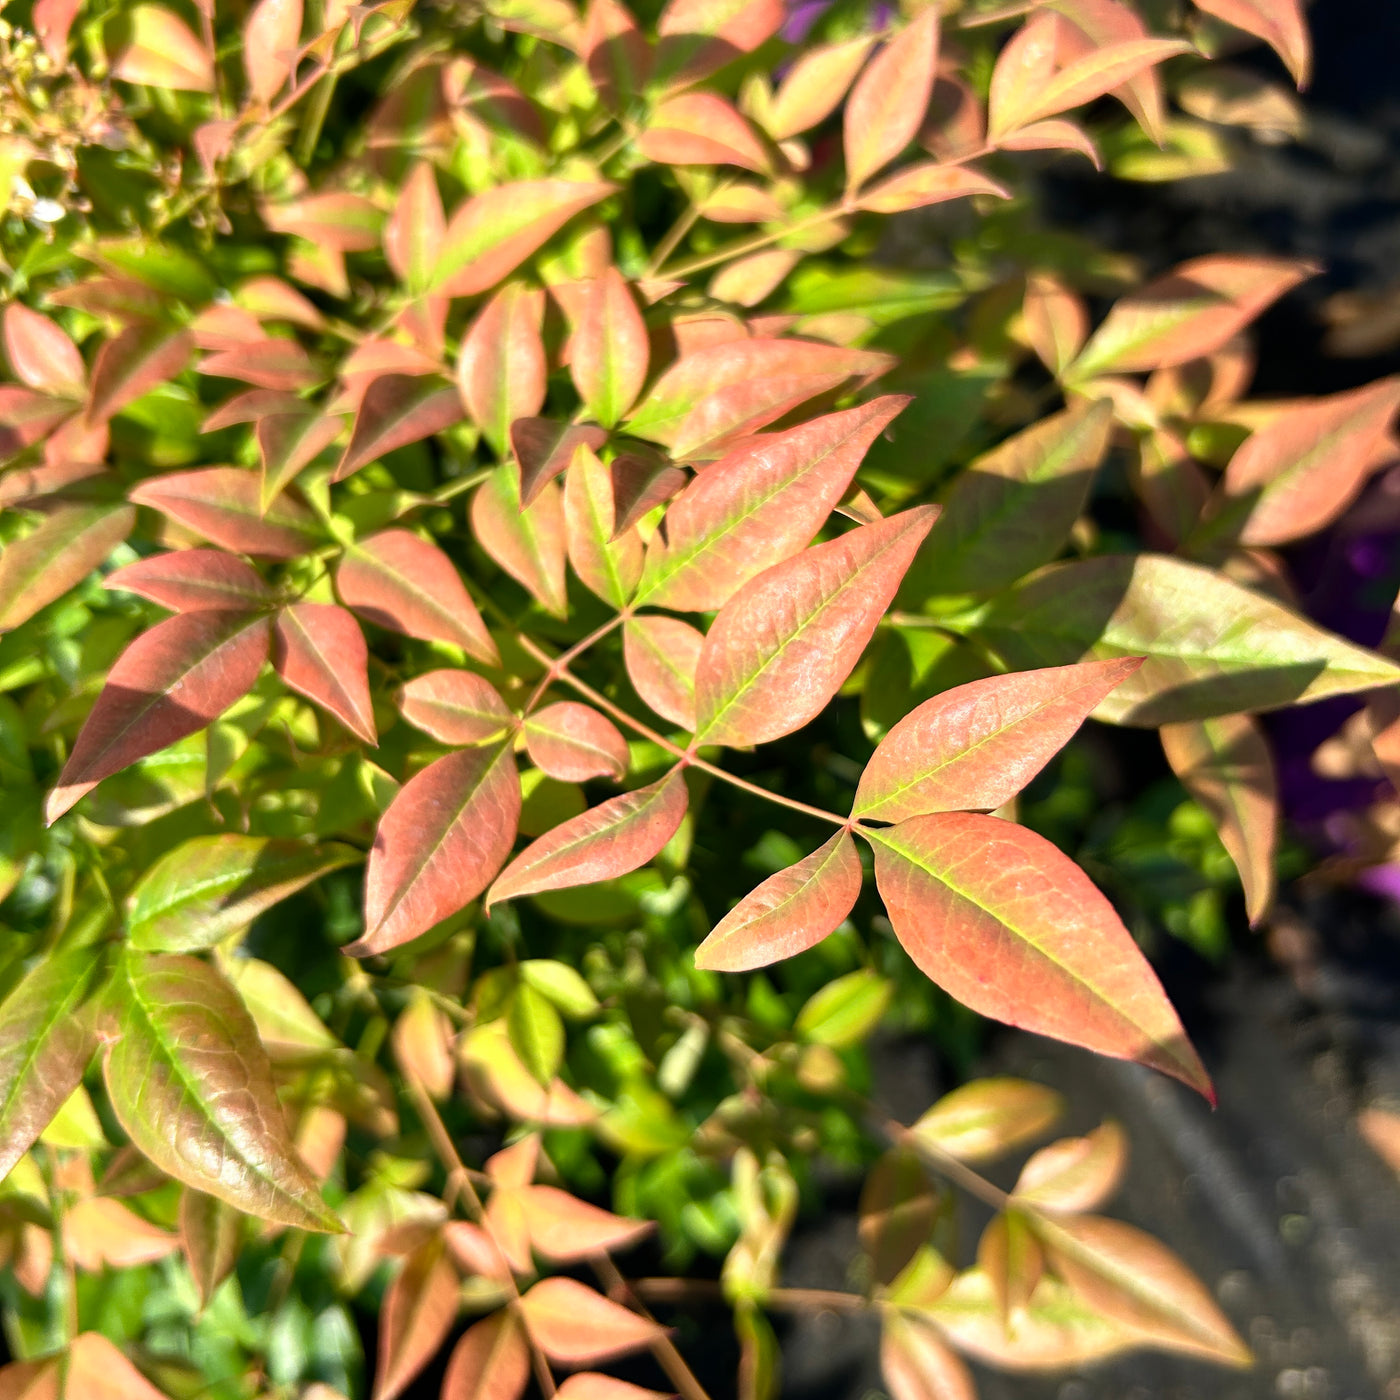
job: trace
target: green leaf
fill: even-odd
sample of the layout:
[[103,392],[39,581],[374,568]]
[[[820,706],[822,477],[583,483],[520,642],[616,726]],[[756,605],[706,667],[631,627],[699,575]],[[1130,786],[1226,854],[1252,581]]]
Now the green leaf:
[[599,1010],[599,1002],[591,987],[575,969],[562,962],[544,959],[526,959],[519,964],[519,971],[522,981],[544,996],[566,1015],[578,1018],[590,1016]]
[[23,979],[0,1007],[0,1178],[6,1176],[37,1139],[77,1087],[97,1045],[94,1017],[83,1007],[103,961],[99,953],[89,947],[48,956]]
[[846,1048],[859,1044],[875,1028],[888,1006],[894,990],[891,982],[868,969],[861,969],[831,981],[811,997],[799,1012],[795,1025],[796,1032],[805,1039],[837,1048]]
[[522,1062],[540,1084],[547,1087],[551,1084],[562,1062],[565,1045],[564,1027],[559,1014],[549,999],[527,982],[517,986],[508,1011],[507,1022],[511,1044]]
[[1094,712],[1097,718],[1121,724],[1154,726],[1239,712],[1263,711],[1400,682],[1400,666],[1320,628],[1294,612],[1208,568],[1164,555],[1112,555],[1046,567],[998,597],[975,622],[975,634],[1013,671],[1096,658],[1143,656],[1143,666],[1116,688]]
[[109,1046],[103,1071],[112,1108],[135,1147],[169,1176],[260,1219],[311,1231],[340,1232],[340,1222],[322,1201],[316,1181],[297,1157],[275,1089],[271,1066],[252,1021],[232,986],[207,964],[189,956],[127,954],[121,959],[112,986],[121,1035]]
[[257,916],[326,873],[360,861],[361,853],[338,843],[315,847],[291,840],[228,834],[196,837],[164,854],[140,879],[127,900],[127,927],[129,944],[144,951],[193,951],[207,948],[252,922]]

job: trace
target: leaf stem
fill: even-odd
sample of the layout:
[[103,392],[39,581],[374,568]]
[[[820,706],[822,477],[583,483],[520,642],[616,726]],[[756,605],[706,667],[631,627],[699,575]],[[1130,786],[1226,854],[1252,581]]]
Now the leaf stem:
[[842,202],[830,206],[798,222],[750,239],[727,245],[713,253],[683,262],[670,269],[661,269],[654,275],[665,280],[677,280],[767,247],[785,238],[840,217],[850,212]]
[[[777,1288],[769,1289],[761,1301],[763,1307],[778,1311],[813,1311],[828,1310],[852,1313],[868,1311],[874,1305],[864,1296],[842,1291],[808,1288]],[[640,1297],[664,1304],[688,1303],[702,1300],[727,1302],[722,1285],[714,1280],[678,1278],[646,1278],[631,1281],[630,1287]]]
[[547,665],[545,673],[531,693],[523,708],[522,719],[530,715],[550,685],[563,678],[570,663],[586,652],[597,642],[615,630],[625,622],[630,614],[628,610],[623,610],[570,647]]

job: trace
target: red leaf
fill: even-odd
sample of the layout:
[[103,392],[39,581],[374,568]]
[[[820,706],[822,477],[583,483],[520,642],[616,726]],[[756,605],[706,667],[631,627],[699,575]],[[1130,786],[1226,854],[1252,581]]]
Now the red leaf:
[[381,818],[365,874],[365,934],[343,951],[358,957],[383,952],[409,941],[475,899],[501,867],[514,841],[521,803],[520,786],[514,758],[508,745],[488,749],[468,748],[441,757],[405,783]]
[[432,287],[445,296],[470,296],[489,290],[512,272],[576,214],[610,195],[616,187],[606,183],[546,179],[502,184],[470,198],[457,208],[448,224],[441,253],[432,278]]
[[194,348],[193,336],[186,330],[174,331],[159,324],[136,324],[102,345],[93,366],[87,412],[89,426],[104,422],[127,405],[181,372],[187,365]]
[[518,1400],[527,1387],[531,1372],[530,1344],[517,1314],[509,1310],[502,1310],[470,1326],[454,1348],[442,1386],[441,1400]]
[[1255,926],[1266,913],[1273,899],[1279,818],[1278,784],[1269,743],[1256,721],[1245,715],[1226,715],[1215,718],[1161,726],[1160,737],[1168,762],[1188,792],[1210,817],[1241,876],[1250,923]]
[[435,1236],[412,1253],[385,1294],[380,1319],[378,1352],[372,1400],[395,1400],[435,1355],[455,1322],[459,1299],[458,1279],[440,1237]]
[[539,1254],[554,1263],[581,1261],[596,1253],[629,1247],[651,1231],[652,1221],[627,1219],[584,1202],[555,1187],[540,1185],[527,1187],[515,1193],[531,1244]]
[[501,288],[481,310],[463,340],[457,367],[457,383],[468,412],[500,458],[508,454],[511,424],[517,419],[536,416],[544,404],[548,369],[541,332],[544,304],[544,293],[516,281]]
[[562,1400],[668,1400],[664,1393],[652,1391],[601,1373],[591,1372],[576,1372],[566,1377],[559,1385],[556,1394]]
[[71,402],[14,386],[0,385],[0,430],[0,456],[7,456],[46,438],[72,415],[73,407]]
[[461,397],[456,388],[432,375],[396,374],[379,375],[364,391],[350,441],[332,479],[340,481],[371,462],[396,449],[431,436],[459,422],[464,416]]
[[77,399],[84,398],[86,386],[86,368],[77,347],[59,325],[18,302],[12,302],[5,309],[3,330],[6,356],[16,377],[30,387],[44,392]]
[[309,387],[319,382],[325,377],[312,363],[306,351],[296,342],[280,338],[269,338],[255,343],[244,344],[209,355],[196,366],[199,373],[210,376],[235,379],[264,389],[290,391]]
[[886,214],[896,213],[975,195],[992,195],[1002,198],[1011,198],[1006,188],[971,168],[944,164],[934,161],[909,166],[864,192],[858,199],[860,209]]
[[1392,377],[1359,389],[1289,407],[1258,429],[1232,456],[1222,482],[1226,496],[1253,501],[1238,540],[1248,546],[1268,546],[1288,543],[1318,531],[1336,519],[1357,494],[1376,462],[1400,403],[1400,378]]
[[276,617],[273,662],[278,675],[292,688],[328,711],[355,735],[371,745],[378,745],[368,682],[368,651],[361,629],[349,612],[332,604],[296,603],[283,608]]
[[271,626],[268,618],[221,611],[201,611],[174,615],[139,635],[115,662],[46,803],[46,820],[51,824],[102,779],[208,725],[251,688],[268,656]]
[[798,340],[740,339],[709,346],[685,356],[662,376],[628,422],[628,431],[668,446],[677,459],[691,458],[703,451],[715,456],[714,446],[742,433],[755,432],[804,402],[855,377],[868,378],[884,372],[894,361],[884,354]]
[[939,6],[929,6],[907,25],[865,68],[847,101],[844,120],[844,145],[848,188],[857,188],[911,144],[924,121],[936,76],[939,42]]
[[817,534],[849,486],[866,451],[910,400],[903,396],[887,396],[856,408],[821,417],[783,433],[753,439],[698,475],[667,510],[664,535],[655,535],[649,548],[637,603],[689,611],[718,609],[756,574],[804,549]]
[[620,783],[627,770],[629,759],[627,742],[613,723],[591,707],[577,702],[564,701],[546,707],[524,720],[524,731],[527,750],[534,763],[551,777],[566,782],[579,782],[605,775]]
[[249,17],[244,28],[243,59],[250,97],[257,103],[266,103],[277,94],[291,76],[303,19],[303,0],[260,0]]
[[562,618],[568,610],[565,572],[567,540],[561,491],[553,481],[542,486],[531,506],[521,509],[516,476],[508,464],[501,465],[474,493],[470,509],[470,524],[480,546],[495,563],[528,590],[546,610]]
[[378,248],[383,217],[378,207],[365,197],[348,192],[333,191],[307,194],[288,202],[261,206],[263,221],[274,232],[296,236],[322,249],[337,254],[368,251]]
[[265,510],[277,496],[340,435],[345,422],[339,415],[322,415],[313,413],[270,414],[258,421],[256,436],[262,459],[262,472],[259,496],[260,507]]
[[258,319],[246,310],[231,304],[213,303],[203,308],[190,323],[190,329],[198,348],[205,351],[220,352],[266,341],[268,337]]
[[1289,69],[1300,89],[1307,87],[1311,75],[1312,53],[1306,19],[1299,0],[1196,0],[1197,8],[1263,40],[1276,50]]
[[8,469],[0,479],[0,510],[58,495],[74,484],[107,474],[106,468],[99,462],[72,461],[67,460],[32,466],[19,466]]
[[208,610],[252,611],[275,602],[275,594],[249,564],[222,550],[195,548],[168,552],[128,564],[107,575],[103,584],[107,589],[131,592],[176,612]]
[[581,316],[571,342],[570,373],[587,410],[605,427],[613,428],[631,406],[645,383],[649,359],[649,342],[642,316],[624,278],[612,267],[586,285]]
[[696,950],[695,961],[698,968],[735,972],[762,967],[811,948],[831,933],[848,917],[859,895],[863,879],[860,860],[850,834],[843,830],[802,861],[769,877],[737,905],[712,931]]
[[741,746],[765,742],[798,729],[820,713],[852,671],[938,512],[935,506],[920,506],[814,547],[765,571],[749,582],[723,607],[705,639],[696,679],[697,741]]
[[[152,1385],[117,1346],[99,1333],[85,1332],[73,1339],[68,1348],[63,1395],[88,1397],[92,1400],[166,1400],[166,1396]],[[35,1395],[34,1400],[50,1400],[42,1395]]]
[[664,848],[681,824],[688,806],[688,793],[682,774],[675,770],[657,782],[613,798],[565,822],[536,840],[508,866],[487,893],[487,908],[500,901],[552,889],[567,888],[615,878],[645,865]]
[[450,558],[438,547],[407,530],[396,528],[380,532],[350,545],[336,571],[336,588],[341,600],[373,624],[416,638],[448,642],[488,665],[500,664],[496,647]]
[[614,537],[620,536],[636,525],[658,506],[671,499],[683,489],[690,479],[688,473],[669,464],[666,459],[634,452],[627,452],[616,455],[610,465],[613,484],[614,510]]
[[954,688],[926,701],[898,722],[879,745],[861,777],[851,815],[893,823],[930,812],[997,809],[1018,793],[1071,738],[1102,699],[1141,665],[1140,658],[1125,658],[988,677]]
[[646,1347],[666,1334],[657,1324],[622,1307],[575,1280],[559,1277],[540,1280],[524,1296],[519,1307],[532,1339],[554,1363],[571,1366],[588,1365]]
[[738,111],[721,96],[704,90],[684,93],[659,103],[635,143],[638,150],[650,160],[671,165],[735,165],[765,175],[771,168],[767,149]]
[[1078,867],[1041,836],[1013,823],[977,814],[945,813],[918,817],[889,828],[864,832],[874,845],[877,884],[901,944],[927,976],[977,1013],[1111,1056],[1135,1060],[1173,1075],[1212,1099],[1210,1083],[1154,973],[1112,907]]
[[210,413],[201,426],[201,433],[212,433],[227,427],[245,423],[255,423],[268,416],[306,413],[308,406],[306,401],[293,394],[276,390],[252,389],[235,395]]
[[129,500],[158,510],[224,549],[276,559],[291,559],[311,549],[318,539],[312,512],[283,494],[264,512],[261,508],[259,475],[236,467],[212,467],[168,474],[143,481],[129,492]]
[[383,238],[386,261],[399,280],[415,291],[427,288],[442,249],[446,231],[446,219],[432,162],[420,159],[414,166],[402,187],[394,213],[385,229]]
[[128,507],[74,502],[63,504],[51,511],[33,532],[7,543],[0,554],[0,633],[17,627],[87,577],[131,533],[136,514]]
[[615,527],[616,518],[612,474],[585,444],[577,448],[565,480],[564,505],[568,558],[581,582],[611,607],[622,609],[631,599],[643,572],[643,544],[635,528],[619,533]]
[[40,38],[45,51],[53,62],[61,68],[66,66],[69,34],[82,0],[35,0],[32,12],[32,22],[34,31]]
[[703,633],[681,620],[661,615],[642,615],[629,618],[624,626],[624,660],[628,675],[639,696],[656,713],[689,731],[695,728],[695,676],[704,642]]
[[1316,271],[1310,265],[1290,260],[1220,255],[1196,259],[1183,264],[1146,287],[1119,300],[1069,370],[1080,383],[1102,374],[1144,371],[1179,365],[1215,353],[1280,297]]
[[608,436],[603,429],[588,424],[569,424],[543,418],[528,417],[518,419],[511,424],[510,435],[512,453],[518,465],[522,506],[528,509],[546,484],[565,470],[579,445],[585,445],[595,451],[604,445]]
[[414,677],[403,685],[399,702],[400,711],[408,722],[443,743],[455,746],[484,743],[501,736],[514,722],[514,716],[493,687],[481,677],[471,672],[452,670],[437,670]]

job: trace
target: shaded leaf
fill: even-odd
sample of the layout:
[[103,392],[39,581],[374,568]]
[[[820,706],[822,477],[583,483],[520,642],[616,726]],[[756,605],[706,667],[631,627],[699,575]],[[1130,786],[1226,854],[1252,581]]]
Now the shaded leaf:
[[240,613],[203,611],[173,615],[137,637],[116,661],[73,746],[56,785],[47,796],[45,818],[51,824],[102,779],[206,726],[252,687],[269,652],[270,621]]
[[1032,1217],[1031,1221],[1056,1270],[1075,1293],[1098,1312],[1161,1345],[1239,1367],[1251,1364],[1251,1354],[1203,1285],[1169,1249],[1145,1233],[1119,1221],[1094,1216]]
[[1012,799],[1058,752],[1106,695],[1138,668],[1137,658],[1127,658],[989,677],[950,689],[917,707],[897,723],[883,739],[862,774],[852,810],[853,816],[895,822],[930,812],[962,810],[994,810]]
[[1084,1137],[1065,1139],[1041,1149],[1027,1161],[1018,1178],[1014,1190],[1015,1198],[1039,1209],[1060,1212],[1080,1212],[1097,1208],[1114,1192],[1126,1168],[1128,1147],[1126,1134],[1118,1124],[1109,1121]]
[[461,1061],[469,1082],[480,1097],[521,1121],[564,1127],[586,1125],[596,1120],[599,1113],[557,1078],[548,1088],[541,1087],[521,1062],[511,1046],[504,1020],[477,1027],[463,1038]]
[[780,0],[669,0],[656,23],[660,38],[656,68],[675,85],[693,82],[744,54],[751,53],[776,32],[783,21],[784,9]]
[[984,1230],[978,1245],[977,1262],[991,1284],[1004,1318],[1011,1326],[1011,1319],[1025,1310],[1043,1274],[1045,1265],[1044,1255],[1022,1212],[1008,1209],[994,1217]]
[[613,476],[588,446],[579,445],[565,479],[564,508],[568,556],[581,582],[604,601],[621,610],[629,602],[643,573],[643,544],[635,529],[620,533],[615,529],[616,519]]
[[311,549],[318,539],[314,516],[302,505],[283,494],[263,510],[258,474],[235,467],[218,466],[165,474],[142,481],[128,493],[130,501],[156,509],[224,549],[275,559],[290,559]]
[[1160,730],[1163,749],[1173,770],[1194,800],[1208,813],[1240,874],[1252,926],[1267,914],[1274,893],[1279,817],[1278,783],[1269,743],[1256,721],[1245,715],[1225,715],[1194,722],[1165,725]]
[[589,884],[623,875],[647,863],[663,849],[680,825],[687,809],[688,795],[682,772],[674,771],[658,781],[610,799],[557,826],[531,844],[505,870],[487,893],[487,908],[500,901],[548,890]]
[[804,402],[855,378],[874,377],[889,368],[893,360],[883,354],[808,341],[754,338],[730,340],[685,355],[657,381],[628,422],[628,432],[667,446],[678,460],[703,451],[715,456],[714,446],[740,434],[757,431]]
[[1308,264],[1290,260],[1220,255],[1190,260],[1138,291],[1120,299],[1065,374],[1082,383],[1102,374],[1152,370],[1182,364],[1218,351],[1271,304],[1316,271]]
[[288,392],[313,386],[326,376],[314,366],[306,351],[296,342],[280,338],[270,338],[251,343],[243,343],[208,356],[195,367],[201,375],[234,379],[268,390]]
[[651,66],[651,54],[649,44],[626,6],[617,0],[590,0],[587,9],[581,50],[589,75],[600,98],[607,106],[614,109],[638,93],[646,82]]
[[471,527],[484,552],[501,568],[528,590],[546,610],[560,617],[567,616],[566,565],[567,538],[562,493],[554,482],[544,484],[529,507],[521,508],[516,475],[509,464],[501,464],[473,494],[470,510]]
[[240,1253],[240,1216],[236,1211],[217,1198],[186,1187],[182,1195],[179,1216],[180,1244],[198,1291],[201,1304],[207,1306],[219,1286],[233,1271]]
[[341,480],[392,451],[434,435],[462,420],[464,416],[462,400],[457,388],[430,374],[382,374],[368,386],[359,406],[350,441],[336,469],[334,480]]
[[1263,40],[1276,50],[1285,63],[1300,89],[1307,87],[1311,76],[1312,52],[1306,19],[1299,0],[1195,0],[1199,9]]
[[263,221],[271,231],[301,238],[316,248],[336,254],[369,251],[380,246],[383,216],[379,207],[366,197],[346,191],[311,192],[278,204],[264,204],[261,209]]
[[50,394],[79,399],[85,396],[86,367],[76,346],[64,330],[53,321],[19,302],[12,302],[4,309],[3,334],[6,358],[15,377],[31,388]]
[[170,329],[159,324],[139,323],[127,328],[100,347],[93,365],[86,416],[89,426],[103,423],[134,401],[181,372],[187,365],[194,349],[193,336],[187,331]]
[[[520,984],[513,992],[507,1014],[507,1025],[510,1042],[521,1062],[540,1085],[546,1090],[557,1076],[566,1048],[565,1030],[559,1013],[545,997],[528,984]],[[527,1272],[530,1266],[529,1253],[522,1220],[519,1231],[519,1247],[513,1250],[507,1245],[508,1235],[503,1228],[493,1231],[519,1272]],[[499,1192],[491,1201],[497,1208],[506,1204]]]
[[316,1183],[297,1158],[273,1084],[271,1067],[237,993],[209,965],[189,956],[128,954],[123,957],[112,989],[118,1000],[121,1034],[108,1048],[103,1071],[113,1111],[135,1146],[167,1175],[259,1218],[305,1230],[338,1232],[341,1224],[321,1200]]
[[517,282],[502,287],[479,312],[463,340],[457,367],[457,381],[465,407],[499,457],[508,456],[511,425],[518,419],[538,414],[545,401],[547,366],[541,329],[544,307],[544,292]]
[[123,1352],[98,1332],[85,1332],[73,1339],[67,1350],[66,1396],[82,1396],[97,1400],[166,1400],[165,1395],[154,1387],[136,1368]]
[[608,775],[615,781],[621,781],[628,767],[629,757],[627,742],[613,723],[592,707],[576,702],[566,701],[547,706],[528,717],[523,726],[527,750],[532,760],[551,777],[567,782],[580,782]]
[[936,77],[939,43],[939,9],[932,5],[924,9],[872,59],[856,82],[845,107],[843,132],[847,187],[855,190],[901,153],[913,140],[924,121]]
[[808,546],[848,488],[865,453],[909,400],[893,394],[844,412],[825,415],[786,432],[751,440],[699,474],[670,506],[665,517],[665,538],[658,531],[649,547],[637,602],[688,611],[704,611],[721,607],[751,578]]
[[863,872],[851,834],[842,831],[801,861],[769,877],[724,917],[696,950],[695,961],[699,968],[736,972],[764,966],[815,946],[848,917],[860,893]]
[[814,993],[802,1007],[794,1023],[794,1031],[805,1040],[837,1049],[849,1049],[868,1037],[888,1009],[894,990],[892,983],[868,968],[862,968],[831,981]]
[[1095,472],[1107,449],[1113,424],[1113,410],[1108,400],[1082,404],[1038,422],[980,458],[958,476],[909,581],[908,590],[949,594],[990,591],[1007,585],[1058,554],[1085,505]]
[[317,846],[294,840],[228,833],[195,837],[164,853],[139,879],[125,902],[127,941],[133,947],[146,951],[194,951],[207,948],[251,924],[256,917],[328,872],[358,862],[361,854],[348,846],[333,843]]
[[274,603],[276,595],[249,564],[224,550],[196,548],[171,551],[132,562],[107,574],[102,583],[109,590],[132,592],[172,611],[183,612],[207,610],[250,611]]
[[1105,1054],[1135,1060],[1174,1076],[1212,1098],[1209,1081],[1154,973],[1110,904],[1078,867],[1043,837],[1010,822],[978,814],[948,813],[917,817],[890,828],[866,831],[875,851],[876,881],[899,941],[925,974],[964,1004],[981,1014]]
[[251,957],[237,955],[221,959],[221,970],[235,988],[253,1020],[260,1039],[273,1057],[295,1057],[337,1048],[338,1042],[289,979],[270,964]]
[[571,1366],[588,1365],[643,1348],[665,1335],[658,1325],[612,1302],[594,1290],[574,1280],[560,1277],[541,1280],[530,1288],[521,1301],[520,1310],[532,1339],[554,1363]]
[[513,271],[577,213],[607,197],[616,187],[606,183],[548,179],[502,184],[467,199],[450,217],[430,287],[447,296],[471,296],[490,289]]
[[502,1310],[472,1325],[456,1344],[443,1382],[441,1400],[519,1400],[529,1382],[531,1370],[529,1343],[520,1319],[514,1311]]
[[859,1239],[869,1258],[875,1281],[884,1287],[897,1279],[928,1241],[944,1198],[931,1181],[918,1155],[905,1145],[897,1145],[884,1153],[867,1175],[859,1201]]
[[561,1382],[556,1393],[564,1400],[664,1400],[664,1393],[652,1391],[601,1373],[591,1372],[574,1372]]
[[272,660],[277,673],[288,686],[328,711],[352,733],[371,746],[378,744],[368,680],[368,648],[359,625],[348,611],[332,604],[296,603],[283,608],[277,615],[274,628]]
[[1023,310],[1023,323],[1026,336],[1035,352],[1049,371],[1057,376],[1071,363],[1084,345],[1089,331],[1088,312],[1081,298],[1055,277],[1044,273],[1035,273],[1028,277]]
[[467,671],[435,670],[412,678],[401,688],[399,710],[409,722],[441,742],[452,745],[481,744],[500,737],[514,724],[514,716],[494,688],[480,676]]
[[637,398],[645,382],[649,360],[649,341],[641,315],[627,284],[615,268],[610,267],[587,285],[581,317],[571,341],[570,374],[587,410],[606,428],[615,426]]
[[678,619],[656,614],[628,617],[623,632],[624,660],[629,678],[640,697],[656,713],[689,731],[695,728],[695,677],[705,637],[697,629]]
[[509,745],[487,749],[467,748],[438,759],[406,782],[380,820],[365,875],[365,934],[344,950],[351,956],[369,956],[405,943],[474,900],[500,869],[514,842],[521,801],[518,775]]
[[518,465],[522,506],[529,507],[544,487],[567,467],[579,446],[584,445],[596,452],[607,440],[606,431],[593,425],[568,423],[542,418],[519,418],[512,423],[510,429],[511,451]]
[[90,948],[46,955],[17,985],[0,1005],[0,1180],[8,1175],[78,1086],[98,1044],[93,1019],[81,1009],[103,964],[99,956]]
[[311,413],[269,414],[257,422],[256,437],[262,460],[262,473],[259,497],[260,507],[265,510],[292,481],[340,436],[344,423],[342,416]]
[[499,655],[475,605],[450,559],[439,547],[404,529],[389,529],[349,545],[336,571],[336,588],[342,601],[371,623],[417,638],[449,642],[488,665],[499,665]]
[[52,509],[35,530],[6,544],[0,554],[0,632],[13,629],[84,580],[129,536],[135,522],[135,511],[124,505],[74,503]]
[[966,1163],[991,1160],[1048,1132],[1063,1113],[1065,1104],[1061,1096],[1053,1090],[1030,1081],[1002,1077],[976,1080],[946,1094],[920,1118],[911,1131],[920,1140]]
[[697,740],[737,745],[765,742],[800,728],[824,709],[856,664],[938,511],[923,505],[816,546],[769,569],[748,582],[721,610],[705,639],[696,678]]

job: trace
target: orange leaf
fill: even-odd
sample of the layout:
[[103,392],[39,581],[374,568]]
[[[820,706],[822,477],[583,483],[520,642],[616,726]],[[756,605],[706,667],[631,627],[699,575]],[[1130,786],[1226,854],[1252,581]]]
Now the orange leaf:
[[1311,76],[1312,50],[1305,16],[1299,0],[1196,0],[1197,8],[1265,41],[1277,52],[1284,61],[1300,89],[1307,87]]
[[421,159],[414,166],[403,185],[393,214],[385,228],[383,238],[385,257],[395,275],[412,290],[421,290],[427,287],[442,249],[446,233],[446,218],[432,163]]
[[902,152],[913,140],[922,125],[929,103],[936,75],[939,44],[939,6],[925,7],[901,32],[872,59],[856,83],[847,102],[844,120],[844,147],[848,188],[855,189]]
[[255,102],[266,103],[277,94],[292,75],[303,19],[303,0],[260,0],[247,20],[244,30],[243,58],[250,96]]
[[601,100],[609,107],[615,109],[642,89],[650,72],[651,54],[649,45],[628,9],[617,0],[590,0],[586,14],[581,52],[590,77]]
[[166,1257],[179,1247],[178,1237],[150,1223],[116,1200],[91,1195],[74,1203],[63,1215],[62,1232],[65,1254],[80,1268],[93,1272],[107,1268],[120,1269],[138,1266]]
[[545,707],[525,720],[523,728],[528,753],[535,764],[551,777],[566,782],[580,782],[605,775],[621,782],[629,762],[628,744],[614,724],[591,707],[577,702],[565,701]]
[[660,615],[643,615],[629,618],[624,626],[624,662],[633,685],[644,702],[659,715],[688,730],[695,727],[694,693],[695,674],[704,640],[702,633],[681,620]]
[[378,1355],[372,1400],[394,1400],[429,1362],[446,1339],[458,1311],[458,1280],[440,1237],[435,1237],[412,1253],[386,1293],[380,1316]]
[[379,208],[363,196],[340,190],[307,194],[287,202],[261,206],[263,220],[271,231],[295,236],[328,251],[339,254],[372,250],[380,246],[383,215]]
[[470,1326],[454,1348],[442,1386],[441,1400],[519,1400],[530,1380],[531,1364],[529,1344],[520,1320],[513,1311],[503,1310]]
[[1128,1148],[1126,1133],[1115,1122],[1107,1122],[1084,1137],[1065,1139],[1041,1149],[1027,1161],[1018,1178],[1014,1190],[1016,1199],[1039,1209],[1061,1212],[1080,1212],[1097,1208],[1115,1191],[1126,1168]]
[[587,408],[604,427],[613,428],[632,405],[646,380],[649,352],[646,327],[626,282],[615,269],[610,268],[586,285],[582,313],[571,343],[570,374]]
[[665,1335],[658,1325],[622,1307],[582,1284],[563,1277],[540,1280],[524,1296],[519,1308],[532,1338],[552,1361],[568,1366],[589,1365],[643,1348]]
[[111,63],[111,75],[127,82],[185,91],[212,92],[214,85],[214,67],[212,57],[201,42],[181,19],[169,10],[153,4],[140,4],[123,16],[124,44]]
[[480,311],[463,340],[457,367],[457,382],[467,411],[501,459],[508,455],[511,425],[518,419],[536,416],[544,404],[548,369],[541,332],[544,303],[544,293],[516,281],[500,289]]
[[516,1193],[533,1249],[552,1262],[561,1263],[583,1260],[596,1253],[629,1247],[651,1231],[653,1222],[626,1219],[582,1201],[555,1187],[538,1184]]
[[763,119],[765,129],[774,141],[784,141],[818,125],[836,109],[863,65],[874,41],[872,36],[862,36],[814,48],[802,54],[783,78]]
[[578,446],[565,480],[564,505],[568,558],[581,582],[610,606],[620,609],[630,602],[643,572],[643,544],[635,528],[622,532],[617,531],[613,476],[586,444]]
[[994,181],[967,167],[947,165],[934,161],[909,166],[859,195],[858,208],[884,214],[896,213],[975,195],[993,195],[1000,198],[1010,198],[1010,192]]
[[166,1400],[165,1395],[154,1387],[113,1343],[97,1332],[85,1332],[75,1338],[68,1347],[65,1396],[82,1396],[86,1400]]
[[1035,272],[1028,277],[1023,310],[1023,322],[1026,336],[1035,352],[1049,371],[1058,376],[1080,351],[1088,335],[1088,311],[1081,298],[1051,274]]
[[667,1396],[597,1372],[574,1372],[561,1382],[556,1393],[563,1400],[667,1400]]
[[891,1310],[884,1317],[880,1354],[881,1370],[892,1400],[977,1400],[977,1392],[969,1369],[941,1338],[937,1330],[926,1321]]
[[673,165],[735,165],[765,175],[770,169],[769,155],[762,141],[734,107],[715,93],[699,91],[682,94],[658,104],[636,142],[637,149],[650,160]]
[[491,559],[532,594],[546,610],[560,617],[567,616],[566,563],[567,537],[562,494],[554,481],[544,484],[529,507],[521,508],[516,474],[509,464],[500,465],[474,493],[470,508],[470,523],[478,543]]
[[916,1138],[959,1160],[970,1163],[991,1160],[1048,1132],[1064,1111],[1064,1101],[1058,1093],[1034,1082],[1003,1077],[971,1081],[948,1093],[924,1113],[911,1131]]
[[514,716],[491,685],[481,677],[468,671],[436,670],[412,678],[401,688],[399,710],[409,722],[441,742],[455,746],[488,742],[501,736],[513,722]]
[[860,893],[863,878],[859,857],[849,833],[843,831],[798,863],[769,877],[728,913],[695,951],[695,963],[698,968],[735,972],[763,966],[811,948],[836,929],[850,913]]
[[84,398],[86,383],[86,368],[79,351],[65,331],[53,321],[18,302],[12,302],[5,308],[3,332],[6,356],[16,377],[30,387],[47,393],[79,399]]

